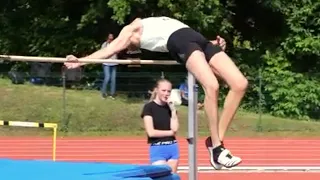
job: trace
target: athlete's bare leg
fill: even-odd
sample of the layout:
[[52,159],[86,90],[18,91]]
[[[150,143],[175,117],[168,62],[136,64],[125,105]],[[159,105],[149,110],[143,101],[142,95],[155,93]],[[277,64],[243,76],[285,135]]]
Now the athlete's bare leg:
[[220,52],[211,58],[210,62],[209,62],[211,67],[213,71],[225,81],[228,85],[230,89],[225,100],[224,107],[220,117],[219,124],[219,137],[222,142],[226,132],[236,112],[245,93],[246,89],[248,85],[248,81],[236,66],[229,56],[224,52]]
[[238,165],[241,161],[241,159],[237,157],[231,155],[229,150],[225,149],[221,144],[221,141],[219,136],[218,105],[218,95],[219,85],[217,80],[214,74],[206,60],[204,54],[199,51],[194,51],[190,56],[186,62],[186,66],[189,72],[191,72],[202,86],[205,92],[204,108],[208,118],[210,129],[213,147],[208,147],[210,155],[210,161],[212,165],[215,169],[221,169],[223,166],[228,167],[232,167]]
[[211,138],[212,138],[212,142],[214,147],[221,145],[218,130],[218,95],[219,85],[217,80],[214,74],[211,70],[205,58],[205,56],[202,52],[198,51],[194,51],[190,56],[187,61],[186,66],[189,72],[191,72],[203,87],[205,94],[204,104],[204,108],[208,118]]

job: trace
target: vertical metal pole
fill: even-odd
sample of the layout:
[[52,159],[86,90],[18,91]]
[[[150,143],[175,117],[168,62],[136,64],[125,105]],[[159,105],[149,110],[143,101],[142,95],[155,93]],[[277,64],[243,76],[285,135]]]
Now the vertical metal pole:
[[259,97],[259,118],[257,124],[257,128],[256,128],[258,132],[261,132],[262,130],[262,122],[261,118],[262,114],[261,116],[262,112],[262,81],[261,68],[259,68],[259,90],[258,88],[259,93],[258,91]]
[[197,169],[198,171],[197,164],[197,138],[198,132],[197,134],[198,129],[197,116],[197,96],[198,96],[197,92],[197,88],[195,84],[195,79],[193,75],[189,72],[188,73],[188,151],[189,171],[189,180],[197,180],[198,178],[198,174]]
[[66,117],[66,68],[64,67],[62,67],[62,81],[63,85],[62,100],[62,122],[61,120],[62,124],[62,130],[65,132],[67,132]]

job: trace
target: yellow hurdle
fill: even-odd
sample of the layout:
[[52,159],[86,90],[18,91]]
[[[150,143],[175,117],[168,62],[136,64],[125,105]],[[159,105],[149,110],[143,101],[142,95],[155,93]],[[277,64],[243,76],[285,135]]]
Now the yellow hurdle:
[[23,127],[27,127],[44,128],[49,128],[53,129],[53,143],[52,158],[54,162],[56,159],[56,142],[57,132],[58,124],[54,123],[43,123],[35,122],[17,121],[4,121],[0,120],[0,126],[8,126]]

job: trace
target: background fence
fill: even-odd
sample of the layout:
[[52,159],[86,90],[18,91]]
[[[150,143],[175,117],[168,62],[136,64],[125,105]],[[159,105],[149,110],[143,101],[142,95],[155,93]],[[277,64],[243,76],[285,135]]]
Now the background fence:
[[[143,135],[144,131],[140,115],[143,105],[148,99],[150,94],[147,92],[152,89],[157,79],[162,78],[166,78],[171,81],[174,89],[179,89],[180,85],[186,82],[187,72],[174,72],[169,68],[161,66],[157,69],[146,68],[144,65],[140,66],[117,65],[116,78],[116,95],[115,99],[107,97],[106,99],[102,98],[100,90],[104,77],[103,71],[101,65],[96,66],[96,71],[92,71],[90,66],[83,69],[69,70],[66,71],[51,64],[45,63],[30,63],[27,68],[13,68],[9,71],[1,73],[1,77],[0,106],[2,110],[0,114],[1,119],[13,121],[37,120],[47,122],[56,122],[60,124],[60,131],[69,134],[124,134],[128,133],[132,134]],[[255,78],[249,77],[249,86],[247,94],[235,118],[236,119],[230,128],[229,135],[244,136],[251,136],[272,134],[295,135],[299,135],[309,133],[316,134],[319,127],[318,123],[299,120],[299,118],[282,116],[272,116],[272,112],[268,111],[270,104],[266,101],[273,96],[267,93],[262,71],[258,70]],[[202,105],[204,95],[201,87],[199,90],[199,108],[198,112],[199,122],[199,131],[200,135],[206,135],[208,130],[206,117]],[[181,105],[181,133],[187,133],[187,110],[186,106]],[[219,102],[221,109],[223,106],[223,102],[228,90],[227,86],[221,82]],[[6,130],[2,133],[20,133],[15,129],[14,131]],[[110,83],[107,88],[108,93],[110,89]],[[174,66],[176,68],[182,67]]]

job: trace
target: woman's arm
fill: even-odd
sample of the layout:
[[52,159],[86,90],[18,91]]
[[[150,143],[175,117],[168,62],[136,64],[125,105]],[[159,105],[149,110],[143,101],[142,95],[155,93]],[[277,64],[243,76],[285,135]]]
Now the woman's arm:
[[177,111],[175,110],[171,112],[171,122],[170,127],[171,125],[171,130],[175,132],[176,133],[178,131],[179,127],[179,123],[177,113]]
[[149,137],[161,137],[172,136],[174,135],[174,131],[172,130],[155,130],[153,124],[153,120],[152,116],[146,115],[143,117],[145,129]]

